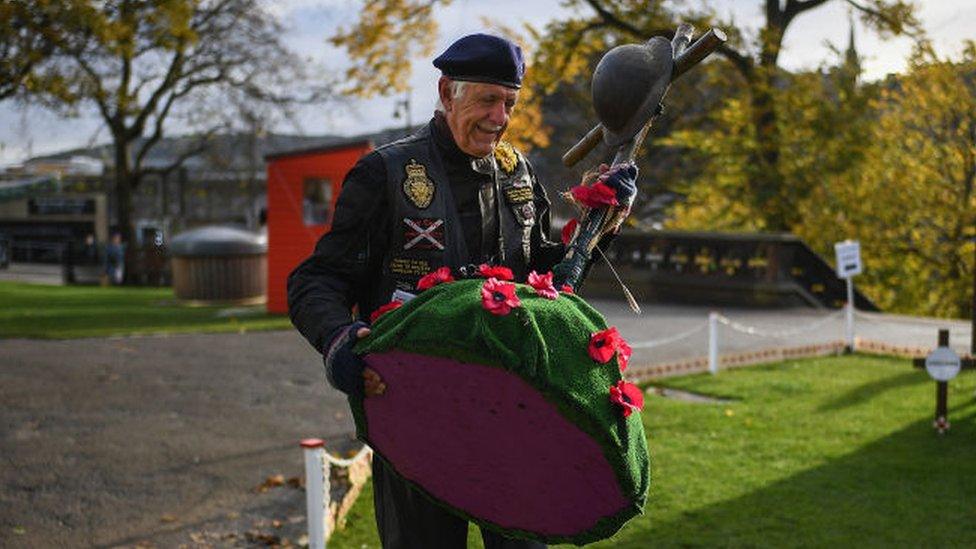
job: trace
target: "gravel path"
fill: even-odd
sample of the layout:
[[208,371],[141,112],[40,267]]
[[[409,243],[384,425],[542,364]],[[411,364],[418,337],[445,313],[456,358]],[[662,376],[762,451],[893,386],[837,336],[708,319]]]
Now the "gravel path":
[[255,490],[269,475],[302,476],[303,461],[298,439],[311,436],[324,437],[334,447],[345,445],[353,426],[344,398],[326,386],[319,357],[295,332],[269,332],[240,335],[189,335],[58,341],[0,340],[0,465],[0,547],[110,546],[151,540],[163,546],[176,545],[208,525],[245,532],[261,517],[285,521],[304,512],[304,495],[282,486],[259,495]]

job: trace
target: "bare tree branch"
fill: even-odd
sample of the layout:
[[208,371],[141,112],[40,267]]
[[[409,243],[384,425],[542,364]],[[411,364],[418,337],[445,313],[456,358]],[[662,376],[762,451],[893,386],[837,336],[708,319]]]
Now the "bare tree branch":
[[890,15],[855,0],[845,0],[845,2],[860,12],[870,15],[885,23],[891,29],[897,33],[903,33],[912,38],[918,39],[924,36],[924,30],[918,29],[910,22],[906,25],[904,21],[893,19]]
[[90,94],[90,98],[97,106],[102,116],[109,125],[113,132],[116,132],[117,120],[115,123],[115,117],[106,100],[108,95],[102,85],[101,79],[97,72],[85,57],[76,54],[74,58],[78,65],[87,76],[89,80],[88,84],[94,86],[94,92]]
[[646,39],[645,33],[640,29],[627,22],[620,19],[608,10],[597,0],[586,0],[586,3],[606,22],[610,25],[641,39]]
[[787,0],[786,6],[783,12],[784,19],[787,26],[795,16],[803,12],[804,12],[815,8],[831,0]]
[[744,55],[727,44],[722,44],[716,51],[730,61],[732,64],[746,80],[752,80],[754,73],[754,63],[751,57]]

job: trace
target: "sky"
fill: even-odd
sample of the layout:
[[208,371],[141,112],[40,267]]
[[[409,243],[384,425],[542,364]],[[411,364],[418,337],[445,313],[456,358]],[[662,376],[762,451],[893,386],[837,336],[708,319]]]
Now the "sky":
[[[31,156],[105,143],[109,137],[98,117],[90,115],[65,120],[38,107],[27,107],[8,101],[0,104],[0,166],[18,163]],[[346,66],[343,52],[329,45],[325,39],[341,26],[353,24],[358,14],[361,0],[269,0],[270,10],[281,18],[287,30],[286,43],[301,55],[313,57],[329,71],[341,71]],[[436,12],[440,33],[436,50],[440,52],[456,39],[471,32],[485,31],[482,18],[504,15],[503,22],[511,27],[525,22],[541,28],[548,20],[564,17],[573,13],[556,0],[455,0],[451,6]],[[787,31],[780,63],[788,70],[815,69],[831,56],[829,44],[842,50],[847,46],[849,32],[848,11],[845,2],[834,0],[797,17]],[[392,116],[400,97],[350,101],[339,108],[334,104],[304,109],[300,117],[301,127],[286,126],[277,129],[287,133],[357,135],[404,124]],[[916,0],[920,17],[938,53],[944,56],[958,56],[965,38],[976,39],[976,0]],[[904,70],[912,45],[908,38],[882,40],[855,21],[856,45],[861,55],[866,79],[873,80]],[[410,80],[411,118],[415,124],[427,119],[433,111],[438,72],[427,59],[417,59]],[[721,14],[732,16],[739,25],[753,29],[761,24],[760,0],[702,0]],[[168,128],[171,136],[180,133],[180,127]]]

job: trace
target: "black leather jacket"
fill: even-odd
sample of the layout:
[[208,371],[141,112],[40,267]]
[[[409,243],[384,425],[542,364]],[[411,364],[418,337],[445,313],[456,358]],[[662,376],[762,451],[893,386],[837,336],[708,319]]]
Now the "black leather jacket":
[[443,119],[439,115],[417,134],[364,155],[347,175],[337,203],[332,229],[319,240],[312,255],[293,271],[288,280],[289,313],[296,328],[320,353],[337,329],[357,319],[368,319],[371,312],[390,300],[393,289],[412,289],[420,276],[442,265],[457,267],[485,262],[510,266],[522,282],[529,270],[547,271],[563,257],[564,247],[549,240],[549,201],[526,160],[517,152],[518,164],[504,166],[490,158],[473,160],[457,148]]

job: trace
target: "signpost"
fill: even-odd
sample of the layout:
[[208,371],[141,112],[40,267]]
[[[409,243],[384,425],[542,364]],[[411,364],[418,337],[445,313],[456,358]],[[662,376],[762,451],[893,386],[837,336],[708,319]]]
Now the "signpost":
[[837,276],[846,280],[847,302],[845,309],[847,353],[855,351],[854,334],[854,308],[853,277],[861,273],[863,269],[860,254],[860,246],[858,241],[848,240],[841,242],[835,243],[836,267]]
[[913,363],[916,368],[924,368],[937,383],[935,420],[932,425],[940,435],[945,433],[950,427],[947,408],[948,381],[955,378],[962,369],[976,369],[976,360],[972,357],[961,359],[949,346],[949,331],[941,328],[938,333],[938,347],[924,358],[915,359]]

